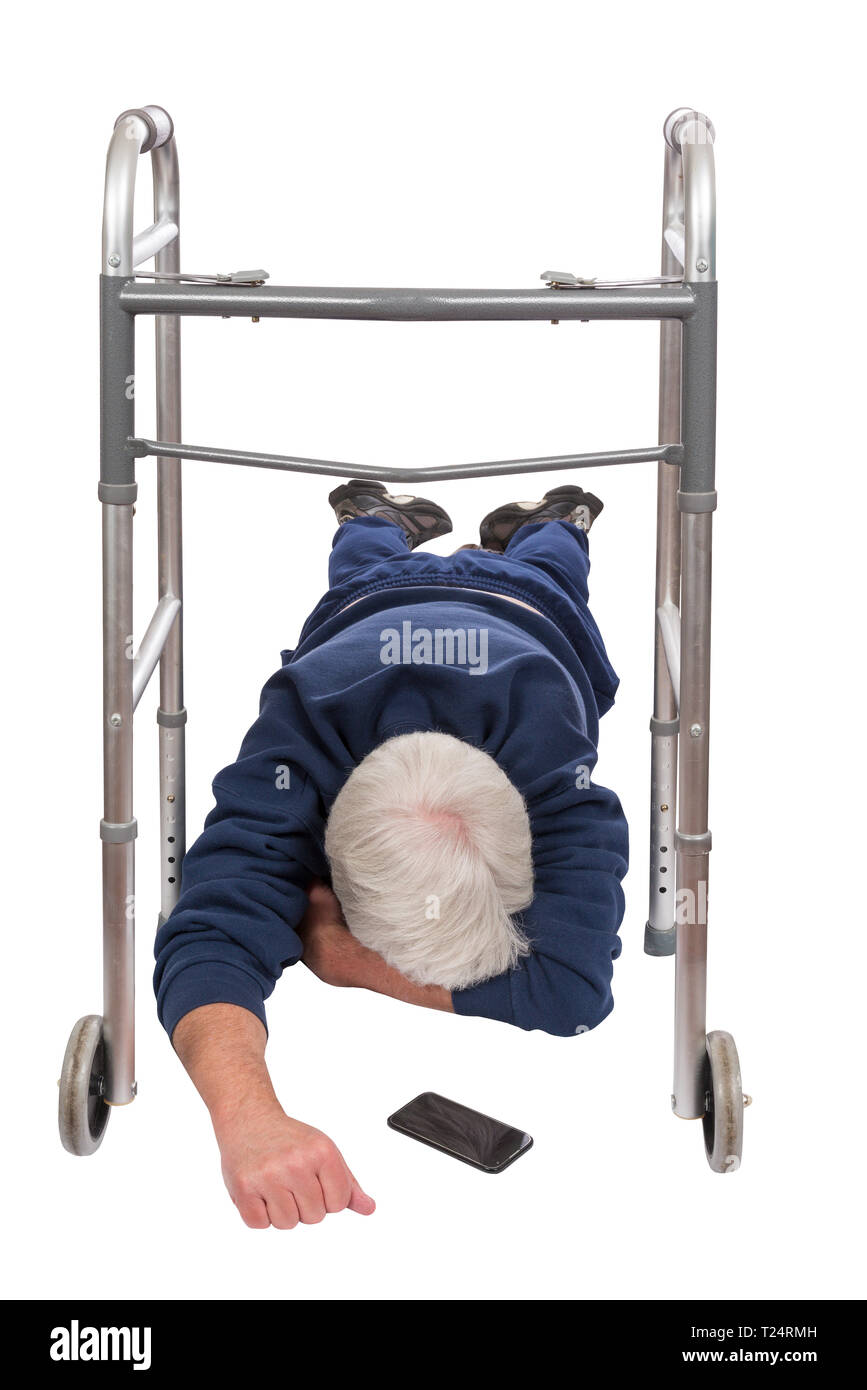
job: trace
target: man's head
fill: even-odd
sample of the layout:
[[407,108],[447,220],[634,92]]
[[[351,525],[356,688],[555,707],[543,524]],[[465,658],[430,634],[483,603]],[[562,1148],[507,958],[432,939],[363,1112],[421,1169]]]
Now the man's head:
[[510,969],[529,948],[513,917],[533,900],[533,877],[530,823],[522,796],[490,755],[450,735],[425,731],[391,738],[374,750],[353,771],[334,802],[326,827],[326,851],[331,867],[333,887],[349,928],[357,939],[414,982],[462,989]]

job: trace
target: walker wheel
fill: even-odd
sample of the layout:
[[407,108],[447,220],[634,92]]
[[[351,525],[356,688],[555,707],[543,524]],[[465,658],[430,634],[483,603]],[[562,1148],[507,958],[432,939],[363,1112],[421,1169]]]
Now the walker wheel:
[[78,1020],[73,1029],[66,1048],[59,1085],[58,1123],[61,1141],[67,1151],[78,1156],[91,1155],[101,1144],[110,1114],[110,1108],[103,1098],[104,1062],[103,1021],[100,1015],[87,1015]]
[[708,1163],[714,1172],[729,1173],[737,1171],[741,1163],[743,1140],[743,1120],[745,1101],[742,1086],[739,1060],[733,1036],[723,1030],[707,1034],[707,1057],[705,1077],[706,1107],[702,1122]]

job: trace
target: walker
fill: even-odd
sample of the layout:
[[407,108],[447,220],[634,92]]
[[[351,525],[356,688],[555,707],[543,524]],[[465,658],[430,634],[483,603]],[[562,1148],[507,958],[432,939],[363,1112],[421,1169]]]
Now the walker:
[[[133,714],[158,663],[162,923],[177,903],[185,845],[184,709],[182,651],[181,459],[329,475],[413,483],[650,462],[658,464],[654,690],[651,730],[650,906],[644,945],[649,956],[675,956],[674,1114],[701,1120],[708,1163],[716,1173],[740,1167],[745,1103],[735,1042],[728,1032],[706,1032],[709,713],[712,512],[715,508],[716,322],[714,128],[706,115],[682,107],[666,119],[661,274],[645,280],[604,282],[546,271],[542,289],[392,289],[268,286],[266,271],[194,276],[180,270],[178,165],[172,120],[161,107],[148,106],[121,113],[109,145],[104,200],[101,281],[101,467],[98,494],[102,505],[104,814],[102,821],[104,1014],[82,1017],[71,1032],[60,1079],[59,1124],[62,1143],[72,1154],[91,1154],[100,1146],[111,1110],[134,1100],[134,907]],[[422,468],[389,468],[181,443],[180,323],[183,316],[413,321],[660,320],[659,444],[645,448]],[[133,656],[133,521],[137,459],[157,459],[159,594],[153,616]],[[153,316],[156,336],[156,441],[135,435],[134,342],[137,316]],[[133,206],[138,158],[151,153],[155,211],[152,225],[134,235]],[[152,259],[152,272],[135,270]]]

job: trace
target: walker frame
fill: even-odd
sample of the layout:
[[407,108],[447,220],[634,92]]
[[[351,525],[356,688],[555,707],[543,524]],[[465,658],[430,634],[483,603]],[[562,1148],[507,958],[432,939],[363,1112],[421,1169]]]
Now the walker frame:
[[[644,949],[652,956],[675,955],[674,1114],[702,1120],[708,1161],[715,1171],[732,1172],[740,1165],[744,1104],[737,1053],[729,1033],[706,1033],[709,721],[712,517],[715,508],[716,312],[714,130],[707,116],[683,107],[666,118],[661,273],[650,281],[599,283],[548,271],[539,290],[304,288],[267,285],[265,271],[198,277],[181,274],[178,162],[172,120],[162,108],[151,106],[121,113],[107,156],[101,270],[101,466],[99,487],[103,536],[103,659],[104,813],[102,817],[104,1013],[80,1018],[69,1040],[60,1083],[60,1139],[71,1153],[92,1153],[102,1140],[110,1108],[129,1104],[136,1094],[134,1051],[134,907],[133,716],[141,694],[159,664],[161,922],[177,903],[185,845],[181,459],[191,459],[292,471],[413,483],[655,461],[658,467],[654,680],[651,771],[650,906]],[[413,321],[566,320],[660,320],[659,443],[649,448],[421,468],[391,468],[182,444],[179,322],[184,315]],[[133,528],[137,458],[157,458],[159,600],[133,660]],[[143,315],[156,321],[156,440],[138,438],[135,429],[135,323]],[[132,225],[138,156],[151,153],[155,221],[137,236]],[[152,284],[136,278],[136,267],[153,258]]]

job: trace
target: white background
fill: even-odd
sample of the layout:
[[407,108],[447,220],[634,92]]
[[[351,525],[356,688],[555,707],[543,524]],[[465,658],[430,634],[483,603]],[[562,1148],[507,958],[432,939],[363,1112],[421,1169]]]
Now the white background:
[[[863,532],[863,217],[859,215],[863,36],[848,5],[596,6],[550,3],[368,3],[46,7],[7,20],[4,307],[8,401],[4,414],[5,753],[3,1246],[10,1297],[513,1299],[863,1295]],[[669,1115],[673,963],[645,958],[655,466],[588,474],[607,507],[591,536],[593,606],[623,687],[603,726],[598,779],[619,791],[632,828],[632,856],[614,1015],[594,1033],[570,1041],[417,1010],[361,992],[329,990],[298,965],[271,999],[269,1060],[284,1107],[333,1136],[379,1208],[368,1220],[347,1213],[292,1233],[246,1230],[225,1193],[207,1116],[154,1017],[150,941],[158,910],[155,683],[137,713],[139,1101],[114,1117],[96,1157],[72,1159],[56,1139],[56,1079],[72,1022],[100,1008],[101,659],[96,306],[104,151],[118,112],[152,101],[174,116],[182,173],[183,267],[192,272],[267,266],[274,284],[533,286],[548,267],[607,277],[651,275],[658,267],[664,115],[684,103],[704,108],[716,122],[721,300],[711,819],[713,831],[709,1024],[735,1033],[749,1093],[743,1169],[723,1179],[705,1167],[700,1128]],[[656,440],[655,325],[425,325],[187,320],[183,326],[186,441],[395,465],[630,447]],[[190,838],[211,806],[210,777],[235,755],[266,681],[324,587],[332,521],[326,480],[189,463],[184,472]],[[386,1115],[428,1087],[530,1130],[536,1148],[503,1176],[488,1178],[387,1130]],[[548,477],[443,484],[432,491],[452,512],[458,544],[497,501],[542,495]],[[140,463],[135,620],[139,636],[155,603],[154,463]],[[153,434],[150,323],[139,324],[139,430]],[[142,160],[137,225],[150,221],[147,160]]]

